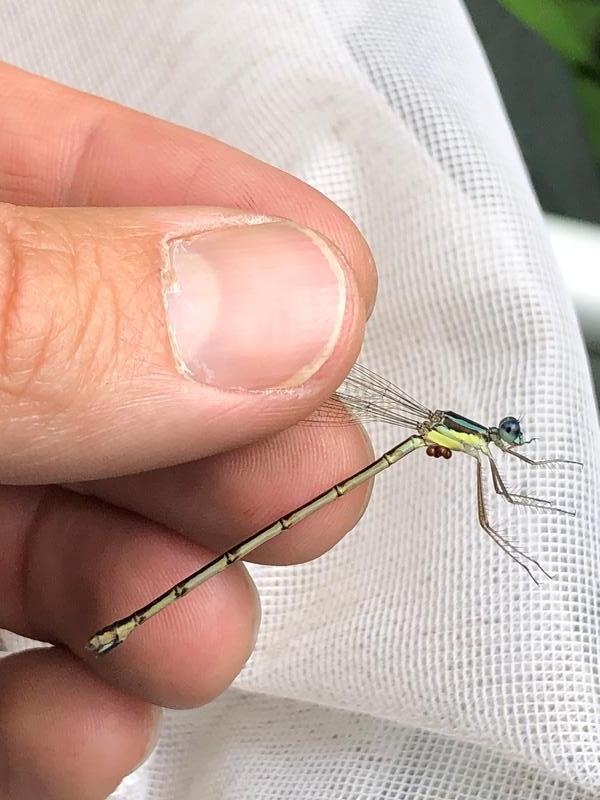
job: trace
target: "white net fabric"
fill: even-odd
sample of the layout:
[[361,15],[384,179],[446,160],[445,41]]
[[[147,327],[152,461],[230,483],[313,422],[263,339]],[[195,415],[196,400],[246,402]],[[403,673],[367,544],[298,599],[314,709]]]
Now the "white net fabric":
[[[476,518],[473,464],[459,458],[442,463],[416,455],[378,481],[368,513],[343,543],[317,562],[292,568],[252,568],[262,596],[263,622],[256,652],[234,688],[204,710],[167,714],[156,755],[114,793],[121,800],[273,800],[284,798],[471,800],[589,800],[600,797],[599,566],[600,437],[585,357],[574,316],[554,263],[537,206],[484,59],[463,8],[454,0],[196,0],[160,4],[111,0],[86,7],[85,18],[67,1],[50,4],[32,1],[0,9],[5,56],[14,63],[214,135],[283,168],[316,186],[350,213],[371,243],[380,273],[380,291],[362,360],[431,406],[451,408],[492,425],[508,413],[524,413],[527,434],[539,437],[530,453],[583,458],[586,468],[535,469],[507,457],[501,465],[509,483],[577,510],[577,519],[489,502],[498,526],[559,577],[539,588],[480,532]],[[376,449],[395,444],[395,430],[373,429]]]

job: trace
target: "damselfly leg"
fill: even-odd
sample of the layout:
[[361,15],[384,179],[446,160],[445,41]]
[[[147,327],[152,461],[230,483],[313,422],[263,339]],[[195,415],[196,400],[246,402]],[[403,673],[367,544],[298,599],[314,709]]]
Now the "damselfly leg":
[[509,492],[492,457],[488,454],[494,489],[496,493],[504,498],[507,502],[517,505],[523,505],[531,508],[535,508],[552,511],[559,513],[575,516],[576,512],[551,505],[551,501],[522,494]]
[[576,460],[572,460],[560,458],[537,460],[532,459],[524,454],[517,451],[512,447],[502,447],[501,449],[506,453],[534,466],[542,466],[560,464],[571,464],[583,467],[583,462]]
[[492,540],[499,547],[514,561],[527,572],[536,585],[540,585],[538,580],[524,561],[527,561],[534,565],[545,575],[550,579],[554,578],[540,564],[537,560],[525,553],[494,529],[490,524],[486,510],[481,459],[478,454],[476,457],[477,467],[477,496],[478,518],[481,527],[484,531]]

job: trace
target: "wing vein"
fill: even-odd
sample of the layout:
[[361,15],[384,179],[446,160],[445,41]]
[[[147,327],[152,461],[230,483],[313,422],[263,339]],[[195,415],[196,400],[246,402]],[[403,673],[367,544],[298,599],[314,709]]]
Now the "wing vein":
[[375,421],[407,428],[416,428],[419,423],[430,416],[432,411],[400,388],[358,362],[352,368],[336,393],[323,404],[314,415],[303,423],[308,425],[341,426]]

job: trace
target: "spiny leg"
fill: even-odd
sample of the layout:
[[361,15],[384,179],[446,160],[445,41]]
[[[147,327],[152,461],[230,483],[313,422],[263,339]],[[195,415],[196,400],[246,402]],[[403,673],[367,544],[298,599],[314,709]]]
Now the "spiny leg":
[[489,460],[495,492],[512,504],[554,511],[572,516],[575,516],[575,512],[565,509],[553,506],[551,501],[522,494],[509,492],[503,480],[496,464],[491,455],[487,454]]
[[517,557],[515,553],[534,564],[548,577],[552,580],[552,576],[547,573],[536,560],[526,554],[493,529],[489,523],[485,506],[484,490],[483,485],[482,467],[480,458],[476,456],[477,464],[477,493],[478,515],[480,525],[486,533],[507,555],[527,572],[536,585],[540,585],[538,581],[528,566]]
[[583,463],[579,461],[566,459],[557,458],[551,459],[535,460],[514,449],[514,446],[502,446],[501,448],[504,452],[517,458],[531,465],[540,466],[563,463],[564,464],[574,464],[583,467]]

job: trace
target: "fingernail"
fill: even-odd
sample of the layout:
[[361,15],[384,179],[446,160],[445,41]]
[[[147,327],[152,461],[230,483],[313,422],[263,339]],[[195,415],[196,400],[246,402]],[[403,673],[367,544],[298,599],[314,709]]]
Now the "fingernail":
[[318,234],[285,221],[223,228],[170,243],[164,288],[171,341],[179,369],[200,382],[224,388],[259,389],[300,385],[318,370],[333,351],[342,327],[347,296],[345,272],[336,253]]
[[160,735],[160,725],[163,714],[162,708],[157,706],[152,706],[152,712],[151,725],[147,744],[142,757],[134,767],[128,774],[131,774],[141,767],[148,759],[154,750],[158,742]]

